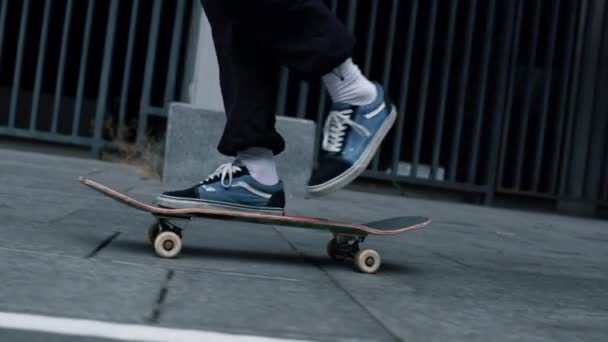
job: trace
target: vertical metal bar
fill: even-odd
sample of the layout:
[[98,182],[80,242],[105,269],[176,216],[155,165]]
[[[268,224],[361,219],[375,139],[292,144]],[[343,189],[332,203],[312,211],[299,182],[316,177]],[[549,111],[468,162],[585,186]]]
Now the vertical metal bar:
[[419,3],[418,0],[414,0],[410,9],[410,12],[408,30],[406,42],[406,50],[404,54],[403,65],[403,70],[400,88],[400,95],[398,101],[398,113],[396,126],[397,126],[395,139],[396,145],[394,146],[392,160],[392,176],[395,177],[398,173],[398,164],[400,160],[403,137],[403,133],[405,122],[405,113],[407,106],[410,81],[411,71],[411,65],[414,47],[416,33],[418,12]]
[[469,72],[471,61],[471,54],[477,5],[477,0],[472,0],[467,14],[467,18],[465,38],[466,39],[464,49],[462,64],[461,68],[462,72],[458,85],[459,92],[457,96],[457,110],[451,146],[452,146],[451,151],[449,169],[450,176],[449,177],[450,182],[455,182],[458,168],[460,145],[463,122],[465,99],[468,84]]
[[[608,111],[606,110],[608,106],[608,100],[601,94],[605,94],[606,88],[608,84],[608,69],[600,65],[608,60],[608,5],[604,4],[605,8],[602,20],[603,24],[602,37],[599,44],[601,47],[598,57],[597,70],[603,70],[596,83],[595,88],[595,121],[600,128],[601,126],[601,131],[597,132],[597,140],[604,140],[599,142],[597,148],[604,147],[602,152],[597,151],[598,159],[601,158],[604,160],[597,163],[597,185],[596,198],[598,202],[608,201]],[[593,186],[595,168],[591,162],[589,166],[588,186]],[[594,139],[589,141],[594,145]],[[590,159],[594,159],[593,154]]]
[[12,86],[9,114],[8,127],[10,128],[14,128],[18,99],[21,77],[23,59],[23,55],[29,10],[30,0],[24,0],[23,2],[20,25],[16,57],[16,63]]
[[[558,176],[560,156],[561,153],[565,147],[561,138],[564,134],[564,127],[567,105],[567,95],[570,84],[572,61],[574,50],[574,34],[576,30],[576,15],[568,15],[568,29],[564,32],[567,32],[566,43],[564,46],[565,56],[562,71],[563,78],[560,83],[561,87],[559,93],[559,100],[557,106],[559,112],[556,126],[556,130],[558,139],[554,145],[553,152],[553,157],[551,165],[550,178],[550,192],[555,195],[558,193]],[[576,13],[577,6],[576,2],[569,2],[572,7],[570,13]]]
[[304,118],[306,115],[307,99],[308,101],[309,84],[306,82],[302,81],[299,88],[298,99],[297,105],[296,114],[298,118]]
[[94,2],[93,0],[89,0],[88,3],[85,24],[79,70],[79,74],[74,111],[72,126],[72,136],[74,137],[78,135],[80,124],[80,119],[82,108],[84,89],[87,70],[89,47],[93,18]]
[[357,10],[358,0],[350,0],[348,3],[348,8],[346,24],[348,31],[352,33],[355,29],[356,17]]
[[150,101],[150,94],[153,77],[154,66],[156,57],[156,48],[158,39],[158,35],[160,23],[161,5],[161,0],[155,0],[154,2],[150,27],[150,31],[147,49],[142,95],[140,101],[140,108],[138,121],[137,140],[139,142],[146,141],[146,135],[147,121],[148,113],[146,111]]
[[[497,90],[497,100],[495,101],[493,113],[496,113],[490,134],[490,141],[488,151],[488,161],[486,171],[487,183],[485,193],[484,204],[489,205],[493,202],[495,191],[496,193],[497,166],[500,148],[499,143],[501,135],[501,128],[503,124],[503,119],[506,112],[505,99],[507,99],[507,87],[509,83],[508,71],[511,66],[512,71],[515,63],[517,54],[513,54],[509,57],[509,51],[514,49],[517,44],[517,39],[513,40],[513,31],[518,29],[521,16],[521,12],[517,12],[517,18],[514,17],[515,9],[517,5],[515,1],[506,2],[509,6],[506,15],[505,29],[501,30],[504,34],[501,47],[499,53],[499,62],[500,68],[497,78],[499,80]],[[512,24],[516,22],[515,26]]]
[[[608,7],[605,1],[596,1],[592,3],[588,19],[589,24],[586,36],[587,41],[585,50],[587,56],[585,63],[587,67],[584,75],[585,81],[581,90],[581,101],[587,104],[578,107],[577,112],[583,117],[588,117],[584,122],[588,134],[583,133],[583,142],[585,139],[584,152],[580,150],[579,139],[576,144],[579,148],[576,152],[579,156],[574,162],[578,164],[586,164],[583,172],[578,172],[574,175],[580,179],[584,177],[584,182],[576,186],[581,188],[581,194],[584,200],[594,204],[600,199],[602,161],[604,155],[606,130],[608,126],[608,100],[605,95],[608,89],[608,71],[605,67],[608,60]],[[576,128],[579,132],[583,131],[578,123]],[[585,158],[579,158],[585,153]]]
[[99,86],[99,91],[96,110],[93,143],[92,151],[94,156],[98,155],[99,150],[101,143],[104,123],[104,119],[107,103],[106,103],[111,70],[112,64],[116,26],[118,14],[118,0],[111,0],[104,46],[103,47],[104,52],[102,61],[103,61]]
[[317,121],[315,136],[315,150],[314,148],[315,155],[313,160],[317,160],[322,137],[323,127],[323,119],[326,107],[327,95],[323,85],[321,83],[320,88],[319,100],[317,108],[317,118],[316,123]]
[[276,112],[277,115],[285,115],[287,99],[287,95],[289,82],[289,70],[284,67],[280,70],[279,83],[279,88],[277,97]]
[[[607,202],[608,202],[608,134],[606,134],[604,144],[603,143],[604,149],[604,162],[602,174],[603,174],[603,190],[602,201]],[[608,132],[608,124],[605,128],[605,132]]]
[[[385,93],[388,94],[392,63],[392,58],[394,47],[394,43],[397,20],[398,8],[399,4],[399,0],[393,0],[391,7],[391,15],[389,21],[389,28],[386,47],[385,52],[384,67],[382,79],[382,84],[383,84]],[[377,151],[374,157],[372,165],[374,171],[379,171],[379,157],[381,153],[381,145]]]
[[[559,182],[558,197],[562,197],[566,191],[567,180],[568,176],[568,168],[569,156],[573,147],[570,144],[572,137],[572,129],[574,117],[574,113],[570,107],[568,111],[567,119],[565,123],[564,131],[563,154],[560,168],[561,172],[560,173],[561,177]],[[576,65],[575,70],[580,68]],[[572,95],[569,95],[569,98],[572,98]],[[576,79],[576,75],[572,77]],[[572,89],[571,92],[575,92]]]
[[[602,185],[601,191],[600,200],[604,202],[608,202],[608,134],[606,134],[604,138],[603,147],[604,145],[604,151],[602,171],[601,170],[602,177],[602,181],[603,187]],[[608,124],[603,130],[608,133]]]
[[561,4],[561,0],[555,0],[553,9],[551,12],[551,26],[549,34],[549,46],[547,52],[546,64],[547,66],[547,76],[545,82],[542,96],[543,100],[541,111],[540,124],[541,125],[537,136],[533,179],[532,188],[533,192],[538,192],[544,147],[547,115],[548,115],[548,108],[553,79],[553,65],[555,53],[555,48],[557,37],[557,31],[559,15],[559,8]]
[[504,115],[503,130],[500,146],[500,155],[497,178],[499,186],[503,185],[504,177],[504,172],[506,153],[508,135],[509,135],[511,111],[513,104],[513,91],[515,83],[515,73],[517,69],[516,63],[518,54],[521,31],[521,25],[523,14],[523,0],[519,0],[517,10],[515,25],[515,32],[514,39],[511,51],[511,59],[514,64],[511,69],[509,75],[509,83],[506,98],[506,103]]
[[373,50],[375,34],[377,18],[378,6],[378,0],[372,0],[371,5],[369,20],[369,24],[367,32],[367,40],[365,50],[364,66],[363,71],[365,76],[369,77],[371,69],[371,65],[373,54]]
[[604,202],[608,202],[608,146],[608,137],[604,143],[604,145],[605,151],[603,171],[604,178],[603,183],[604,183],[603,188],[603,192],[602,199]]
[[43,20],[40,35],[40,42],[36,67],[35,81],[34,84],[32,105],[30,115],[30,123],[29,128],[31,131],[35,130],[36,126],[39,104],[40,94],[42,83],[42,79],[44,72],[46,48],[49,28],[50,7],[51,3],[51,0],[46,0],[43,11]]
[[[296,109],[296,117],[300,118],[304,118],[306,115],[308,95],[309,93],[309,82],[301,81],[299,85],[297,102]],[[348,2],[348,10],[345,24],[350,33],[354,32],[356,16],[357,0]],[[335,13],[337,6],[337,2],[334,1],[331,5],[331,10]],[[321,91],[325,91],[322,85],[321,86]]]
[[139,0],[134,0],[132,5],[128,37],[127,48],[123,73],[122,84],[120,95],[120,100],[118,118],[118,135],[119,139],[123,139],[124,137],[126,109],[127,106],[131,71],[133,60],[133,54],[136,32],[136,26],[139,15]]
[[[316,161],[318,158],[319,149],[321,142],[321,138],[323,130],[323,118],[326,110],[327,94],[323,82],[321,82],[319,89],[319,100],[317,108],[317,120],[315,140],[315,153],[314,160]],[[335,14],[337,7],[337,0],[332,0],[330,6],[330,10]]]
[[[604,161],[600,171],[603,179],[603,187],[602,192],[599,198],[603,201],[608,203],[608,122],[604,127],[604,140],[602,144],[604,151]],[[606,8],[604,15],[604,35],[602,47],[603,51],[598,59],[598,60],[603,60],[605,61],[608,54],[608,5]],[[608,81],[608,74],[604,71],[603,81]],[[602,86],[598,85],[596,90],[601,92]],[[595,110],[600,111],[601,105]]]
[[386,43],[384,66],[382,77],[382,82],[384,86],[385,91],[388,92],[389,85],[391,73],[392,59],[393,52],[394,48],[394,43],[397,20],[398,8],[399,4],[399,0],[393,0],[391,7],[391,15],[389,19],[389,25],[387,38]]
[[335,14],[336,14],[337,10],[337,4],[338,6],[337,0],[331,0],[330,4],[329,8],[330,6],[330,11]]
[[166,107],[166,105],[169,101],[173,100],[174,96],[177,74],[177,67],[180,48],[181,38],[183,30],[183,26],[186,4],[185,0],[179,0],[177,5],[176,14],[172,35],[171,50],[169,61],[169,66],[167,74],[167,78],[166,87],[164,93],[164,102],[163,107]]
[[[531,82],[526,82],[526,92],[524,100],[522,118],[519,129],[519,136],[516,163],[516,167],[514,188],[520,190],[523,167],[525,156],[525,149],[527,137],[528,124],[533,90],[531,86]],[[532,37],[530,41],[530,55],[528,63],[528,67],[533,67],[535,63],[540,26],[541,14],[541,0],[536,0],[533,23],[532,33]]]
[[59,63],[55,88],[52,117],[51,130],[52,133],[57,133],[58,119],[61,101],[65,65],[67,53],[67,49],[69,42],[69,34],[72,14],[73,0],[68,0],[66,6],[64,17],[64,24],[62,32],[62,39],[60,52]]
[[487,20],[485,30],[486,36],[484,42],[484,50],[482,59],[480,81],[480,91],[477,103],[476,119],[475,123],[473,140],[471,146],[471,152],[472,156],[469,164],[468,177],[468,182],[472,184],[475,183],[476,172],[477,168],[479,150],[480,148],[479,143],[484,113],[484,108],[486,100],[487,88],[487,79],[490,60],[491,48],[493,43],[492,38],[493,29],[495,17],[495,9],[496,5],[495,1],[491,1],[489,6]]
[[437,11],[437,0],[432,0],[428,31],[427,43],[424,55],[423,78],[421,86],[420,104],[417,114],[417,119],[415,133],[415,137],[411,175],[416,178],[419,163],[424,125],[426,113],[426,106],[428,98],[428,92],[432,61],[434,40],[435,35]]
[[587,23],[585,19],[588,15],[589,1],[583,0],[580,4],[578,15],[578,21],[576,29],[576,34],[574,52],[574,58],[572,74],[572,82],[569,89],[568,99],[567,118],[565,130],[564,151],[561,166],[561,175],[558,196],[562,197],[567,193],[567,189],[569,177],[568,167],[571,160],[572,149],[575,147],[571,145],[573,132],[575,109],[577,102],[581,73],[583,54],[584,38],[586,31],[586,25]]
[[3,0],[0,9],[0,65],[1,67],[4,36],[5,31],[6,19],[7,12],[8,0]]
[[[347,10],[346,26],[349,32],[354,35],[355,31],[356,18],[358,2],[357,0],[354,0],[347,3],[347,7],[348,11]],[[332,7],[332,12],[333,10],[334,14],[337,9],[337,2],[335,5],[336,7]],[[307,88],[306,91],[308,90]]]
[[455,27],[456,17],[457,12],[458,0],[453,0],[450,2],[449,13],[449,17],[447,31],[446,46],[442,63],[444,67],[442,74],[440,96],[438,108],[438,116],[436,126],[434,144],[433,142],[432,163],[430,174],[430,179],[435,181],[437,174],[437,170],[439,165],[439,161],[441,148],[445,113],[451,68]]

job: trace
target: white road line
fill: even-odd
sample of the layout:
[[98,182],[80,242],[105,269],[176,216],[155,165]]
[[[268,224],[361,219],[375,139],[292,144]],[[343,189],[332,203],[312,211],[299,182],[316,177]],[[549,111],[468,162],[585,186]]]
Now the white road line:
[[131,324],[114,323],[83,319],[63,318],[40,315],[6,312],[0,312],[0,328],[78,336],[95,337],[124,341],[175,342],[225,341],[248,342],[271,342],[294,341],[284,339],[231,334],[193,330],[178,329]]

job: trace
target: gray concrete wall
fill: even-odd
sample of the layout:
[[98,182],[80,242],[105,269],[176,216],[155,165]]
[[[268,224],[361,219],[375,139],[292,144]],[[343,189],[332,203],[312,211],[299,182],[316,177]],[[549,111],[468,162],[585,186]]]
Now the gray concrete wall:
[[193,16],[196,38],[191,41],[189,45],[189,53],[193,56],[188,62],[188,69],[190,73],[187,77],[187,96],[185,96],[187,102],[202,108],[214,111],[224,112],[219,79],[219,70],[217,58],[211,33],[211,28],[207,17],[198,4],[195,4]]

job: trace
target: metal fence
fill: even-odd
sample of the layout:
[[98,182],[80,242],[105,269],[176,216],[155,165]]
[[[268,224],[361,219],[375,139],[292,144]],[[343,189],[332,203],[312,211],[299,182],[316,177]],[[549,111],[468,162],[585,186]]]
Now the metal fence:
[[27,0],[19,1],[1,0],[0,6],[0,134],[87,146],[97,151],[104,140],[135,135],[138,130],[141,137],[148,128],[149,116],[166,116],[166,103],[176,99],[180,62],[183,58],[184,34],[188,26],[191,0],[118,1],[68,0]]
[[[415,184],[481,195],[490,204],[495,195],[529,196],[559,201],[571,199],[608,207],[608,83],[608,6],[605,0],[446,0],[329,0],[328,4],[358,40],[354,58],[367,76],[384,84],[399,111],[399,119],[364,176],[369,178]],[[195,0],[106,1],[84,0],[0,0],[0,134],[88,146],[97,151],[103,142],[114,138],[135,139],[155,128],[162,134],[168,103],[178,96],[192,7],[199,5]],[[310,118],[322,124],[329,102],[321,82],[302,82],[283,70],[276,104],[278,114]]]
[[604,149],[603,160],[603,164],[600,171],[601,177],[600,184],[602,184],[600,189],[601,193],[600,197],[599,204],[608,207],[608,134],[605,134],[603,143]]
[[[608,209],[608,95],[608,44],[608,1],[593,1],[585,3],[585,13],[590,18],[578,33],[581,36],[588,37],[581,46],[582,54],[579,59],[582,77],[576,95],[577,113],[584,116],[575,122],[578,135],[574,135],[574,146],[583,145],[577,149],[573,149],[572,154],[581,154],[580,150],[586,151],[585,169],[583,173],[584,177],[584,190],[581,195],[585,199],[598,201],[601,206]],[[583,125],[588,116],[592,119],[590,123]],[[577,165],[583,162],[577,161]]]
[[[367,76],[383,83],[398,109],[398,122],[366,173],[366,177],[465,191],[482,195],[486,203],[491,203],[496,194],[512,194],[557,199],[567,195],[568,168],[573,163],[571,150],[574,141],[569,139],[581,121],[577,100],[588,103],[590,99],[577,99],[580,86],[583,46],[591,33],[589,26],[592,21],[604,42],[603,61],[607,61],[605,43],[607,20],[605,1],[530,0],[496,1],[477,0],[333,1],[328,3],[356,36],[358,42],[354,58]],[[327,97],[320,82],[305,83],[293,78],[284,70],[281,76],[281,86],[278,96],[277,111],[282,114],[309,118],[321,123],[328,106]],[[607,133],[604,110],[588,118],[587,125],[603,124],[603,138]],[[607,77],[599,77],[593,91],[605,90]],[[602,175],[604,188],[602,198],[606,200],[607,172],[605,160]]]

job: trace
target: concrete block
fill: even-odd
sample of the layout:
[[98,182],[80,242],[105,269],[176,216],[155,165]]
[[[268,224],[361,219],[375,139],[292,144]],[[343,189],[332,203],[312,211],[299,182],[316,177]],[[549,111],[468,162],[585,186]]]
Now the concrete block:
[[[185,186],[203,179],[222,163],[229,161],[233,158],[221,155],[216,148],[222,133],[226,121],[224,113],[206,110],[182,103],[173,103],[170,107],[166,140],[163,173],[163,183],[178,186]],[[281,117],[277,117],[277,129],[286,141],[286,150],[277,157],[278,171],[280,176],[285,183],[288,196],[304,197],[305,193],[305,186],[310,176],[314,154],[315,123],[309,120]]]

